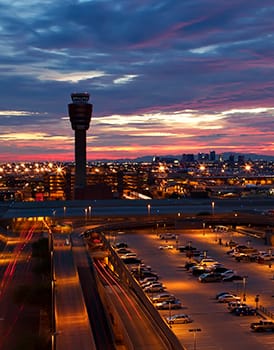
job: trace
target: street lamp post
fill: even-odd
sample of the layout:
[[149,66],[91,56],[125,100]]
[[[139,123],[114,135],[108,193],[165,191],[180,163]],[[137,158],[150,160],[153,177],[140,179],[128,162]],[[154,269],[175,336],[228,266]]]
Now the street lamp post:
[[246,300],[246,288],[247,280],[248,276],[243,276],[243,302],[247,301]]
[[169,321],[170,328],[172,328],[171,323],[171,303],[169,300],[169,317],[170,323]]
[[203,222],[203,236],[205,236],[205,222]]
[[196,334],[197,332],[201,332],[201,329],[199,328],[192,328],[194,329],[189,329],[189,332],[193,332],[194,340],[194,344],[193,349],[196,350],[196,344],[197,346],[196,341]]
[[66,215],[66,209],[67,209],[65,205],[63,209],[64,213],[64,219]]
[[259,296],[259,294],[257,294],[255,298],[256,308],[256,310],[258,310]]
[[151,205],[149,204],[147,205],[148,217],[150,215]]
[[215,203],[213,200],[211,204],[212,208],[212,216],[214,216],[215,204]]

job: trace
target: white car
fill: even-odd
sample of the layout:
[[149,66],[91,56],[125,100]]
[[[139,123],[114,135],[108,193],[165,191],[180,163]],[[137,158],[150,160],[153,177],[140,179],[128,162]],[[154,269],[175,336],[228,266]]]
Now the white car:
[[148,287],[155,287],[159,286],[160,287],[164,287],[162,283],[155,281],[153,282],[148,282],[144,284],[143,284],[140,286],[144,289]]
[[231,270],[226,270],[226,271],[221,273],[222,278],[223,277],[226,277],[234,275],[236,273],[234,271],[230,269]]
[[140,285],[144,285],[145,283],[152,282],[156,282],[158,279],[158,277],[154,276],[150,276],[152,277],[147,277],[140,281]]
[[121,259],[136,258],[137,258],[137,254],[135,253],[129,252],[131,253],[127,253],[121,256]]
[[193,322],[189,315],[185,314],[176,314],[171,316],[170,316],[166,318],[167,322],[170,324],[178,323],[179,324],[184,324]]
[[176,299],[174,295],[169,293],[164,292],[162,293],[161,293],[151,298],[151,300],[153,303],[157,303],[165,301],[175,300]]
[[173,245],[162,245],[158,247],[160,248],[158,249],[162,250],[166,250],[173,249]]
[[199,264],[201,265],[214,264],[218,264],[218,260],[217,262],[214,258],[202,258],[204,259],[200,260]]
[[221,303],[227,303],[232,302],[241,301],[241,298],[232,294],[227,294],[223,295],[218,298],[218,302]]
[[273,254],[266,253],[262,253],[264,254],[260,254],[257,258],[259,262],[260,260],[264,261],[270,261],[274,260],[274,258]]

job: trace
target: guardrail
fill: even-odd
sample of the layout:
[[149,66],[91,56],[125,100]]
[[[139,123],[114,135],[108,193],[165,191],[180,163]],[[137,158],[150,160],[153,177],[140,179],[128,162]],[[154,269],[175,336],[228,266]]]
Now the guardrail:
[[258,312],[263,318],[264,316],[268,318],[274,319],[274,311],[271,311],[269,310],[265,307],[261,305],[259,307],[259,312]]

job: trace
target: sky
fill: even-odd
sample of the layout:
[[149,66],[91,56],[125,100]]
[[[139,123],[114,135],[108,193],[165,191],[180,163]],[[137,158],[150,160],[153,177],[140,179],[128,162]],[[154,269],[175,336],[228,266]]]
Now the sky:
[[0,162],[15,161],[74,161],[74,132],[71,128],[67,106],[72,92],[89,92],[93,110],[92,120],[87,135],[87,160],[133,158],[150,155],[155,156],[207,153],[213,150],[218,154],[240,152],[274,156],[274,0],[61,0],[0,0]]

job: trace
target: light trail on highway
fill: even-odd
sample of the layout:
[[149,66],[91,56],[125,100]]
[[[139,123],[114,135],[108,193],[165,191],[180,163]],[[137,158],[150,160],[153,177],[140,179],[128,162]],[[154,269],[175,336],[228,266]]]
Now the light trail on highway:
[[10,338],[14,336],[14,330],[21,315],[25,307],[24,302],[17,306],[7,308],[7,306],[11,297],[11,290],[22,282],[28,280],[28,275],[30,270],[31,258],[31,251],[29,243],[30,243],[34,235],[37,225],[36,223],[31,225],[31,227],[20,230],[20,236],[14,248],[12,253],[7,253],[11,255],[2,277],[0,293],[1,317],[5,321],[2,325],[2,336],[0,340],[0,349],[8,347],[10,342]]
[[[133,314],[138,316],[139,320],[143,320],[143,317],[139,312],[132,300],[128,295],[128,294],[118,281],[114,277],[103,265],[98,259],[97,260],[96,258],[95,263],[96,270],[100,276],[103,282],[109,286],[116,297],[120,302],[125,312],[130,320],[134,321],[134,319],[131,314],[130,312],[129,314],[128,308],[123,299],[124,298],[129,302],[131,306],[134,312],[135,313]],[[120,294],[117,292],[117,288],[119,290]],[[122,294],[122,296],[119,295]]]

